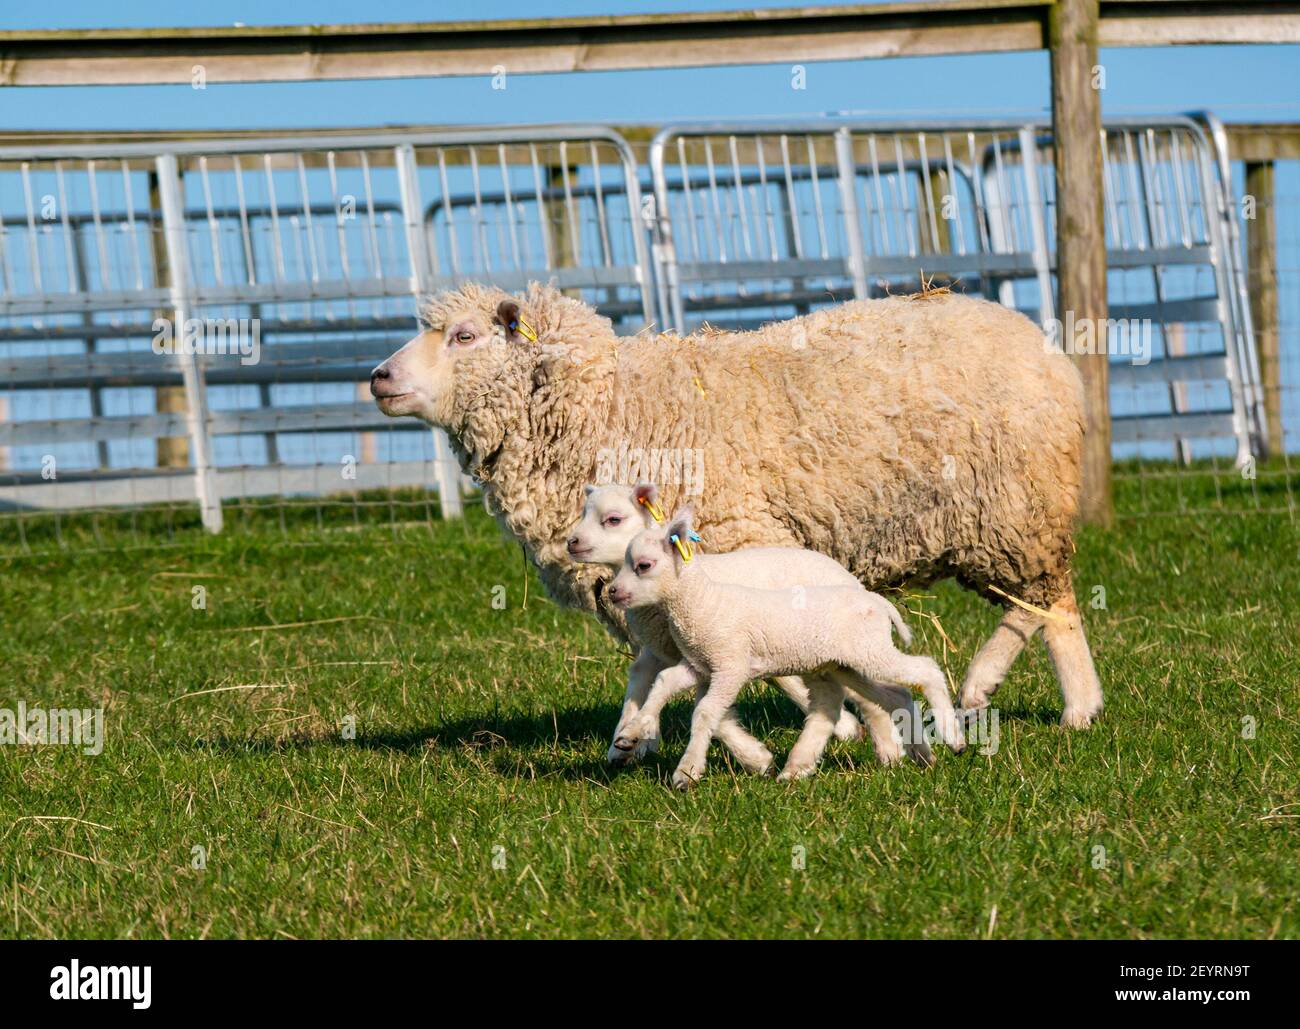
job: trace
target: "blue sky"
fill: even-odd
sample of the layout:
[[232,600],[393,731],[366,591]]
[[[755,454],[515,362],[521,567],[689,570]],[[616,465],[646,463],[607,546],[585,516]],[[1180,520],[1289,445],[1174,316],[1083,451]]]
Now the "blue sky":
[[[506,90],[492,90],[487,77],[294,84],[213,85],[201,92],[187,86],[0,89],[0,127],[7,129],[137,129],[575,121],[654,122],[683,118],[807,115],[847,111],[881,117],[1022,113],[1042,110],[1048,102],[1048,61],[1044,53],[822,63],[808,66],[806,90],[792,90],[790,68],[782,65],[731,68],[512,77]],[[342,23],[352,21],[452,20],[735,8],[739,0],[474,0],[352,2],[267,0],[180,5],[153,0],[125,0],[113,5],[83,0],[61,0],[53,4],[6,4],[0,22],[5,28],[47,28],[230,24]],[[1300,47],[1110,49],[1101,54],[1107,77],[1103,108],[1113,114],[1213,109],[1227,121],[1300,119]],[[790,0],[758,0],[747,7],[789,6]]]

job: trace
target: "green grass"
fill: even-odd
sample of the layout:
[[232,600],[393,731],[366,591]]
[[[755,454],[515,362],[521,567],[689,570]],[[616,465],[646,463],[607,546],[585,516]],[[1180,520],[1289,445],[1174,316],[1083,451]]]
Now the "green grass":
[[[740,775],[715,746],[710,777],[689,796],[665,786],[686,737],[686,705],[669,709],[664,752],[643,767],[611,775],[601,764],[621,698],[625,660],[593,619],[554,608],[525,577],[520,554],[477,509],[462,524],[400,525],[424,510],[383,508],[289,518],[249,509],[218,539],[169,518],[165,547],[135,547],[158,528],[134,516],[130,525],[27,524],[29,555],[0,559],[0,705],[105,707],[108,740],[97,758],[70,747],[0,746],[0,936],[445,936],[601,937],[834,936],[1294,937],[1300,934],[1300,726],[1300,569],[1295,521],[1266,514],[1124,519],[1115,531],[1083,533],[1076,562],[1078,590],[1107,695],[1106,715],[1088,732],[1058,729],[1059,698],[1042,645],[1033,645],[997,696],[1002,736],[995,755],[941,753],[933,770],[878,768],[867,745],[833,744],[816,779],[790,786]],[[956,677],[996,620],[992,608],[947,584],[909,605],[937,615],[957,650],[946,654],[934,623],[914,617],[919,649],[942,656]],[[775,692],[751,689],[742,716],[783,757],[799,727],[792,707]],[[192,608],[193,586],[207,587],[206,611]],[[206,869],[193,868],[194,847],[206,849]],[[505,609],[492,607],[495,586],[504,587]],[[1105,611],[1086,604],[1104,586]]]

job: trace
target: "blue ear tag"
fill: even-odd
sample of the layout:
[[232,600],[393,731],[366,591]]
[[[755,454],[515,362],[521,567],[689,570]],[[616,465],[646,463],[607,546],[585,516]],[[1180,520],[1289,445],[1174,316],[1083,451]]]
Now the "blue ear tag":
[[536,342],[538,338],[536,332],[521,318],[517,318],[512,320],[508,327],[511,332],[518,332],[531,342]]
[[676,548],[682,558],[683,562],[689,562],[693,556],[693,552],[689,543],[683,543],[678,534],[674,533],[669,536],[670,540]]

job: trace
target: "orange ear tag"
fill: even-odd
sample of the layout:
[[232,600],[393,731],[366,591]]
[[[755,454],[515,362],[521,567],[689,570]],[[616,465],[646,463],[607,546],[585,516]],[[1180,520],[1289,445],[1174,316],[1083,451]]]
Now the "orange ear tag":
[[644,497],[638,497],[638,502],[647,508],[647,509],[652,516],[656,523],[660,523],[664,521],[664,515],[661,509],[656,506],[655,504]]

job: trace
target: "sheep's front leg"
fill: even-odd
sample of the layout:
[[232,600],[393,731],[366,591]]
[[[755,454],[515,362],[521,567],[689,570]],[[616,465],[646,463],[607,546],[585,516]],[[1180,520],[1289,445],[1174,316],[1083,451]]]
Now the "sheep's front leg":
[[659,729],[657,715],[634,746],[626,749],[618,747],[617,742],[625,725],[642,710],[653,683],[667,664],[643,646],[629,668],[624,705],[614,735],[614,740],[607,753],[606,759],[608,764],[615,767],[633,763],[658,749],[659,739]]
[[[772,768],[774,759],[769,749],[741,725],[734,709],[728,709],[723,716],[717,728],[717,736],[730,751],[745,771],[757,775],[767,775]],[[697,688],[697,704],[704,694],[706,687],[701,686]]]
[[657,735],[660,714],[664,706],[677,694],[698,686],[706,681],[704,676],[685,661],[660,671],[639,712],[621,724],[612,747],[625,752],[633,751],[651,732]]
[[735,701],[748,676],[745,670],[724,667],[714,669],[708,689],[697,703],[692,718],[690,741],[672,777],[672,785],[679,790],[689,789],[703,776],[706,766],[708,748],[724,717]]

